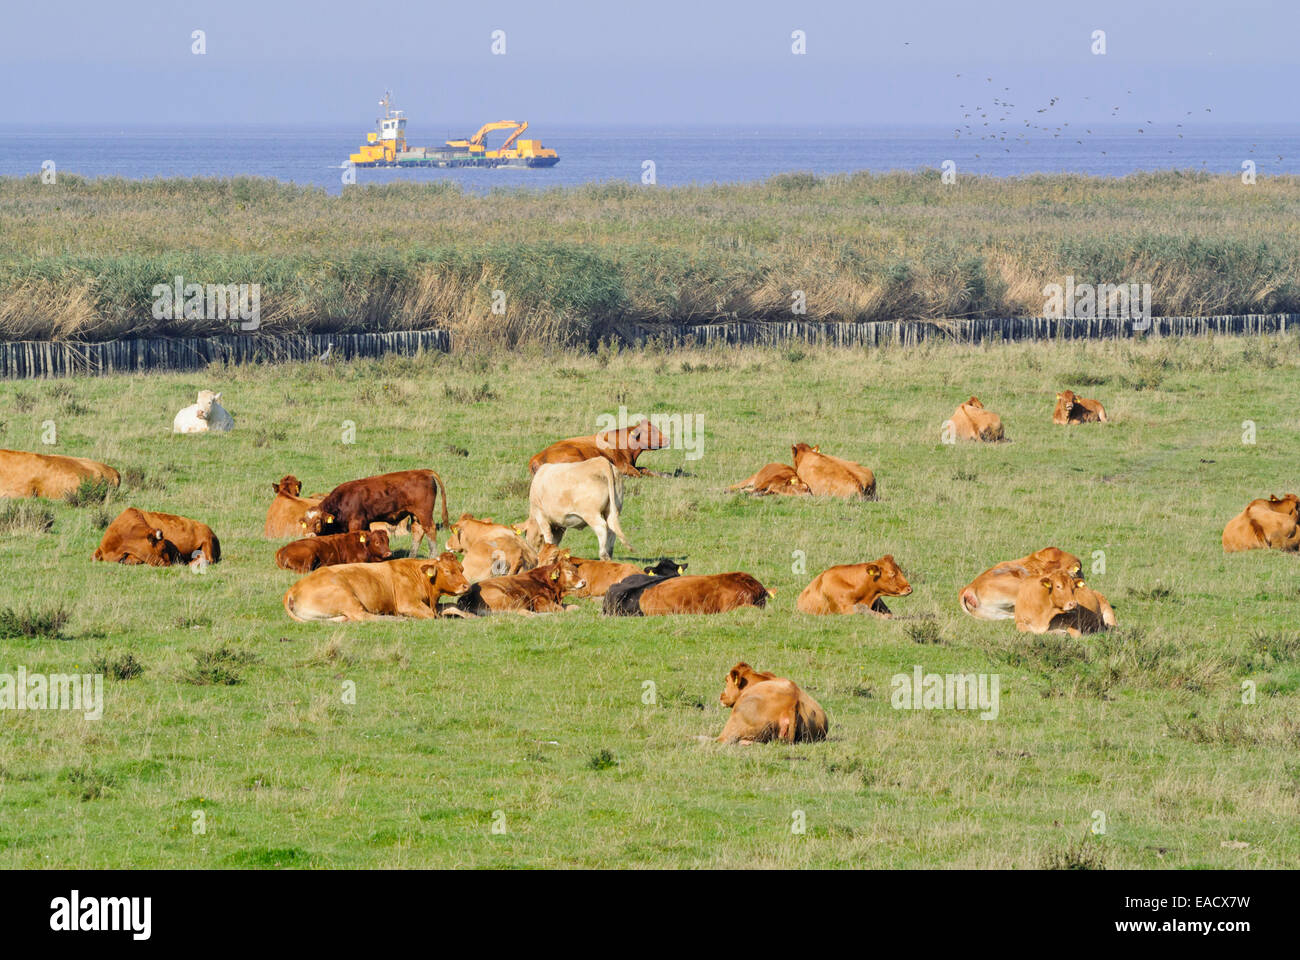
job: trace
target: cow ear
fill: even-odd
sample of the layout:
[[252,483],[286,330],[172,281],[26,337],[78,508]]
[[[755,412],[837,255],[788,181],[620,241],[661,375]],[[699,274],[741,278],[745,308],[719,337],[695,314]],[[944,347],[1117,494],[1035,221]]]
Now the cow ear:
[[1046,589],[1051,590],[1051,581],[1050,577],[1043,577],[1040,581],[1041,585]]
[[1081,588],[1085,586],[1085,581],[1081,579],[1075,581],[1075,588]]
[[559,576],[559,569],[552,571],[550,575],[550,579],[554,581],[554,580],[558,580]]
[[334,515],[326,515],[326,523],[334,523],[335,519]]
[[680,566],[677,566],[677,571],[678,575],[682,575],[684,572],[684,567]]
[[366,543],[366,537],[363,533],[359,537],[359,541],[362,545]]
[[874,579],[878,579],[881,575],[881,569],[876,563],[869,563],[866,567],[866,573]]

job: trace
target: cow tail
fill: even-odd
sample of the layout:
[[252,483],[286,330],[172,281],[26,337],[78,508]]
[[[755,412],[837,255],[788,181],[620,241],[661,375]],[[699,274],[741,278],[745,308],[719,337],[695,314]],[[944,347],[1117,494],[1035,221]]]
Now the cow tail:
[[445,483],[436,471],[430,470],[435,481],[434,490],[434,497],[436,502],[439,487],[441,487],[442,495],[441,522],[441,529],[449,529],[450,526],[447,500],[448,492]]
[[211,536],[211,543],[212,563],[219,562],[221,558],[221,549],[219,540],[214,532]]
[[618,515],[622,508],[623,490],[623,484],[621,475],[615,471],[612,464],[608,468],[606,476],[610,496],[614,509],[610,514],[608,520],[608,526],[613,531],[620,542],[629,550],[633,549],[630,543],[622,530]]
[[300,617],[295,611],[295,605],[293,591],[292,587],[286,593],[284,597],[283,602],[285,609],[290,618],[299,622],[307,622],[304,618]]

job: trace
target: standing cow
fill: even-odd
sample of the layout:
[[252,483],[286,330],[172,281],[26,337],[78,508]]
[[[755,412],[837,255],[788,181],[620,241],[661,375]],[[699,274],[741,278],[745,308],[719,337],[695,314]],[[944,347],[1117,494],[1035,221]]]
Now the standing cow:
[[[430,531],[430,557],[436,551],[436,538],[432,531],[450,526],[446,487],[438,474],[430,469],[412,469],[350,481],[339,485],[316,506],[305,513],[304,535],[368,530],[372,523],[398,524],[407,517],[412,518],[413,541],[410,556],[416,557],[426,530]],[[442,493],[441,523],[436,525],[433,512],[438,502],[439,487]]]
[[529,491],[530,510],[524,530],[525,538],[534,549],[540,549],[543,543],[558,545],[569,527],[590,527],[598,540],[600,560],[611,560],[615,536],[628,550],[632,549],[620,526],[619,514],[623,496],[622,478],[605,457],[594,457],[578,463],[543,463],[535,472]]

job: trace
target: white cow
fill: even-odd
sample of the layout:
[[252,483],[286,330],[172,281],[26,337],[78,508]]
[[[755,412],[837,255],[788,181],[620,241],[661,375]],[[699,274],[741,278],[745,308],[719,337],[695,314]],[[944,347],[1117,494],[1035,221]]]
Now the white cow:
[[607,458],[596,457],[577,463],[546,463],[539,467],[533,477],[529,494],[529,517],[523,532],[526,540],[535,549],[541,549],[542,543],[559,544],[567,528],[589,526],[598,539],[600,560],[611,560],[615,536],[630,550],[631,546],[621,529],[619,515],[622,504],[623,480]]
[[201,390],[198,395],[198,402],[179,411],[174,420],[173,433],[193,434],[214,431],[228,431],[234,427],[233,419],[229,413],[219,402],[221,393],[208,390]]

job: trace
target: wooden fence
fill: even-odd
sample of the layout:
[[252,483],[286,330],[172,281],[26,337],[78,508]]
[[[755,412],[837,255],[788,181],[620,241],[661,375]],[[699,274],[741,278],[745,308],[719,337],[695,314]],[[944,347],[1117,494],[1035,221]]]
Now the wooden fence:
[[[673,346],[812,344],[851,347],[909,346],[932,339],[970,344],[1038,340],[1112,339],[1135,336],[1256,335],[1283,333],[1300,323],[1300,314],[1152,318],[1149,329],[1135,332],[1132,321],[1087,319],[1007,318],[927,322],[730,321],[687,325],[609,323],[592,334],[590,347],[607,340],[633,346],[654,340]],[[99,343],[28,341],[0,343],[0,380],[198,369],[216,361],[235,364],[314,360],[324,356],[343,361],[392,353],[409,356],[428,351],[450,352],[453,340],[446,330],[355,334],[227,335],[205,338],[126,339]]]

